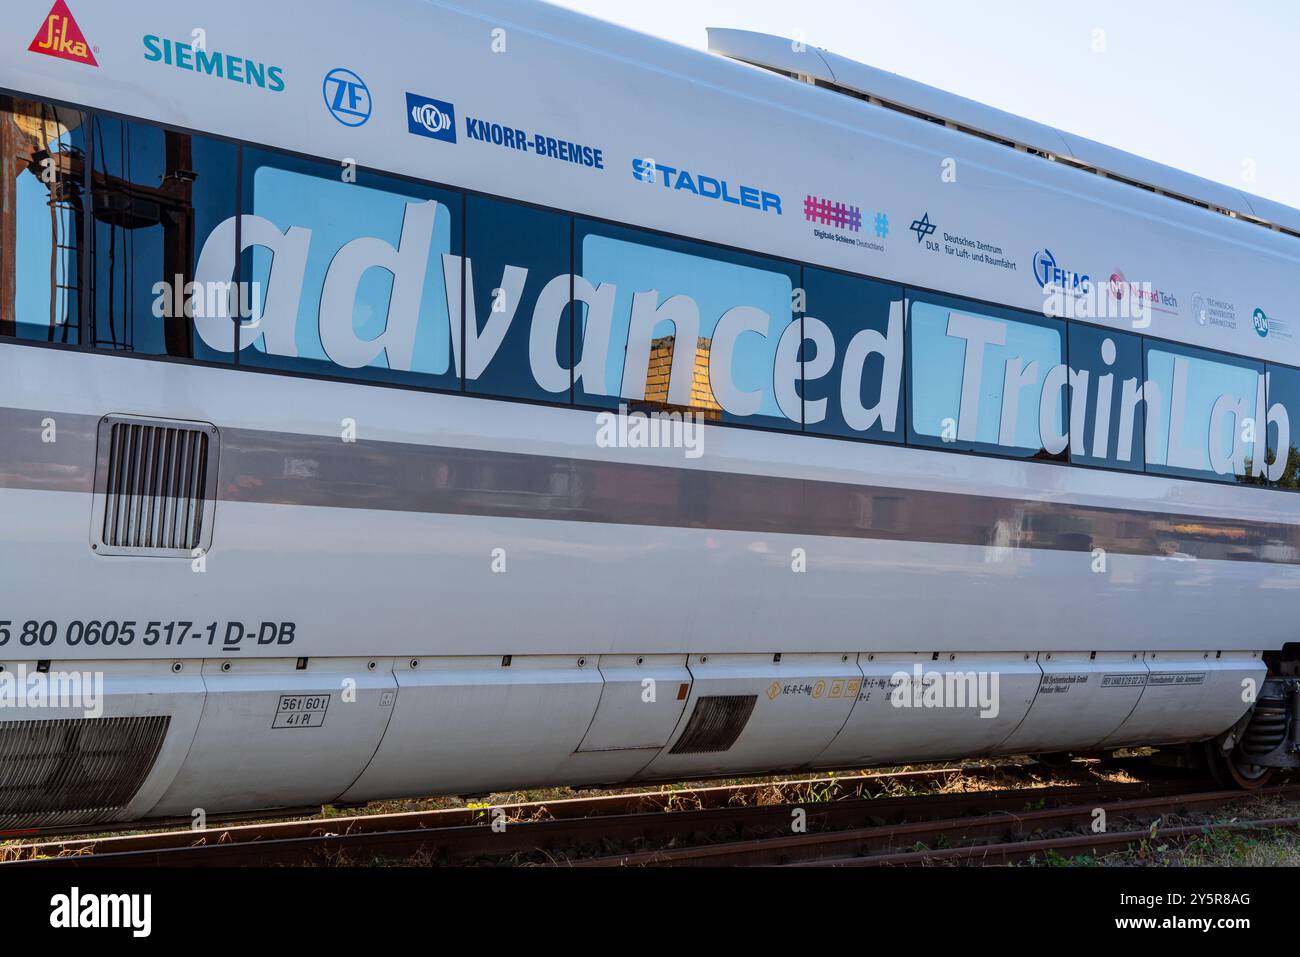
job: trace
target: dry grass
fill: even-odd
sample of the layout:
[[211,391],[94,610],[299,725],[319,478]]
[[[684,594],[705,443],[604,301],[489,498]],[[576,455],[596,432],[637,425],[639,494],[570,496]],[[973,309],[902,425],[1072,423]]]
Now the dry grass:
[[[1065,856],[1050,853],[1045,859],[1026,862],[1026,866],[1177,867],[1247,867],[1300,865],[1300,829],[1277,829],[1265,834],[1234,833],[1230,830],[1210,830],[1192,839],[1172,840],[1162,836],[1168,829],[1192,826],[1211,828],[1224,825],[1279,818],[1300,817],[1300,802],[1261,798],[1245,798],[1232,806],[1202,813],[1164,816],[1152,830],[1151,837],[1127,848],[1100,855]],[[1110,821],[1111,830],[1133,829],[1150,825],[1115,818]]]

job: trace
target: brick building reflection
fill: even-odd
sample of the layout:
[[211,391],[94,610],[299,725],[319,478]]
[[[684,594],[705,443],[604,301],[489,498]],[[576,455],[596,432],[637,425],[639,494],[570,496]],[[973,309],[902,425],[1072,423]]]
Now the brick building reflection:
[[[675,410],[683,407],[669,405],[668,400],[670,377],[677,336],[665,336],[652,341],[647,372],[644,407],[639,402],[633,407],[660,410]],[[709,379],[709,368],[711,340],[705,337],[700,337],[696,340],[694,369],[688,408],[705,421],[720,421],[723,411],[713,395]]]

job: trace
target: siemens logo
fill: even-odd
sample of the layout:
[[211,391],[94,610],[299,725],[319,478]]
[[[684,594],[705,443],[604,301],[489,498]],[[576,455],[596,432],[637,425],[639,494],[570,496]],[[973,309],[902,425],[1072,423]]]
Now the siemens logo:
[[542,158],[548,158],[600,170],[604,170],[603,150],[537,133],[530,133],[518,128],[513,128],[471,117],[465,119],[465,132],[469,139],[530,153]]
[[685,191],[704,198],[716,200],[756,210],[782,215],[782,200],[778,194],[742,184],[734,194],[727,181],[702,174],[696,174],[648,159],[632,159],[633,178],[641,182],[650,183],[661,182],[664,187],[676,191]]
[[260,62],[229,54],[208,51],[190,44],[146,34],[143,39],[145,61],[161,63],[197,73],[218,77],[275,92],[282,92],[285,88],[282,67],[268,66]]

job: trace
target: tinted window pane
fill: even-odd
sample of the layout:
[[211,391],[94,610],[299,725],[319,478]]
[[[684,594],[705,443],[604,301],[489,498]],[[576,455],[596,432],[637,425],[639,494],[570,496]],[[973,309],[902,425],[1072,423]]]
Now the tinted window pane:
[[548,351],[547,361],[563,369],[570,369],[572,347],[568,305],[570,262],[570,216],[480,197],[470,197],[467,202],[467,249],[474,296],[467,304],[466,329],[477,327],[478,337],[467,337],[466,391],[482,394],[567,402],[571,396],[567,379],[562,393],[548,392],[538,384],[531,368],[530,341],[539,295],[547,288],[563,290],[563,302],[556,308],[553,301],[542,301],[542,311],[556,309],[555,315],[537,315],[539,335],[538,348]]
[[902,288],[847,275],[807,268],[802,279],[806,293],[805,339],[801,355],[805,380],[802,388],[806,432],[902,442],[904,434],[901,389],[904,344]]
[[1300,452],[1296,449],[1300,440],[1300,370],[1269,364],[1268,370],[1267,450],[1267,475],[1259,476],[1259,469],[1253,461],[1247,475],[1257,481],[1266,478],[1273,487],[1300,491]]
[[79,343],[79,259],[84,231],[85,114],[23,99],[0,96],[0,335],[71,344]]
[[1065,424],[1068,369],[1064,363],[1064,323],[939,296],[917,295],[909,302],[909,441],[917,444],[1037,458],[1061,459],[1068,441]]
[[[578,220],[575,234],[581,343],[575,395],[580,403],[608,407],[640,400],[695,409],[709,419],[791,429],[799,426],[800,413],[794,388],[798,377],[797,325],[789,336],[785,362],[778,368],[779,345],[793,319],[790,302],[800,274],[797,266],[674,239]],[[789,408],[778,403],[778,380]]]
[[1262,363],[1167,343],[1146,341],[1147,405],[1148,427],[1147,472],[1234,481],[1248,476],[1248,462],[1255,457],[1257,408],[1262,402]]
[[[1142,340],[1137,336],[1077,323],[1069,323],[1069,365],[1077,373],[1082,399],[1071,394],[1071,419],[1075,434],[1071,443],[1070,457],[1073,462],[1136,471],[1144,469],[1145,404],[1137,400],[1143,380]],[[1075,402],[1082,406],[1082,423],[1075,422]]]
[[94,198],[95,224],[92,317],[95,345],[115,350],[229,361],[230,344],[216,350],[195,335],[187,310],[201,316],[220,314],[224,331],[230,328],[226,283],[194,287],[200,249],[221,223],[231,221],[235,210],[237,147],[229,144],[98,115],[94,118]]
[[353,182],[343,167],[249,149],[244,153],[240,275],[253,286],[254,315],[241,335],[240,364],[288,369],[340,377],[394,381],[458,390],[458,362],[453,359],[453,334],[459,339],[460,308],[448,309],[451,296],[459,297],[460,271],[461,199],[459,193],[359,171]]

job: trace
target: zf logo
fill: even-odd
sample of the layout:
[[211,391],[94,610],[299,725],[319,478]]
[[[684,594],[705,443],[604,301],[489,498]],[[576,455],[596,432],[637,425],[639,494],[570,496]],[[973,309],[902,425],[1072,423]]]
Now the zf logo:
[[65,0],[56,0],[39,32],[29,47],[29,51],[74,61],[97,67],[97,62],[83,34],[72,15]]
[[453,143],[456,143],[455,114],[453,105],[446,102],[414,94],[407,92],[406,97],[408,120],[408,128],[411,133]]
[[358,127],[364,124],[370,118],[372,105],[370,93],[365,83],[355,72],[342,68],[337,68],[326,74],[323,85],[323,96],[327,107],[336,120],[345,126]]

